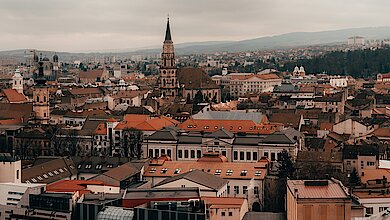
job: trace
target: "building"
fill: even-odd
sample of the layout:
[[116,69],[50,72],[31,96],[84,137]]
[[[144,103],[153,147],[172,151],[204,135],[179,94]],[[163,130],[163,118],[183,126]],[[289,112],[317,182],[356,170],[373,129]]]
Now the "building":
[[165,38],[163,45],[163,50],[161,56],[161,63],[159,73],[159,77],[158,82],[160,91],[160,95],[164,97],[174,97],[178,96],[179,84],[177,76],[176,59],[175,61],[174,47],[171,35],[169,21],[168,17],[167,24]]
[[182,174],[180,170],[176,172],[181,174],[168,178],[155,185],[154,184],[154,188],[176,188],[183,187],[181,188],[190,187],[195,187],[199,188],[201,196],[220,197],[227,197],[227,189],[228,181],[211,174],[205,172],[200,170],[193,170]]
[[355,119],[350,118],[350,119],[345,120],[333,125],[333,131],[338,134],[345,134],[350,135],[350,139],[353,140],[362,139],[366,139],[368,134],[370,134],[374,129],[372,125],[369,125],[359,121]]
[[389,82],[390,80],[390,73],[382,74],[381,73],[377,75],[377,81],[380,82]]
[[269,74],[261,74],[239,75],[227,75],[230,79],[230,96],[235,99],[242,97],[248,94],[258,94],[262,92],[267,90],[267,91],[271,90],[272,92],[274,86],[280,86],[283,80],[274,73]]
[[351,36],[353,37],[349,37],[347,42],[349,46],[350,45],[354,45],[352,46],[360,45],[364,45],[365,43],[365,38],[360,36]]
[[287,180],[287,200],[286,204],[287,212],[287,220],[308,220],[315,219],[344,220],[351,219],[351,200],[349,194],[344,189],[344,187],[340,181],[333,179],[331,180]]
[[23,87],[24,83],[23,76],[21,74],[19,69],[16,69],[15,73],[12,78],[12,89],[16,90],[18,93],[23,94]]
[[8,153],[0,153],[0,183],[21,183],[21,178],[22,180],[21,173],[21,160],[16,160]]
[[43,63],[41,60],[39,63],[39,67],[38,78],[35,80],[36,84],[34,87],[33,94],[33,113],[34,111],[33,122],[36,124],[48,124],[49,122],[50,117],[49,96],[49,90],[47,85],[46,84],[46,79],[44,78],[44,74]]
[[225,197],[202,197],[202,198],[205,202],[209,211],[209,219],[212,220],[218,220],[222,219],[231,220],[240,220],[244,219],[245,214],[248,212],[248,202],[245,198],[241,198],[235,197],[237,198]]
[[245,197],[252,198],[249,203],[249,207],[264,207],[264,188],[265,176],[267,176],[269,164],[269,160],[262,158],[257,163],[228,162],[226,157],[213,153],[209,153],[197,161],[171,161],[168,157],[152,160],[147,168],[145,169],[144,178],[147,182],[144,187],[153,187],[165,180],[172,177],[195,170],[200,170],[228,181],[226,195],[229,197]]

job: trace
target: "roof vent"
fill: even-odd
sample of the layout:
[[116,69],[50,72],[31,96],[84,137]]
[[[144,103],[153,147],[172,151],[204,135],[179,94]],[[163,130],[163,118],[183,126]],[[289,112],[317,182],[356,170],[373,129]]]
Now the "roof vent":
[[308,181],[304,181],[304,185],[307,186],[328,186],[328,180],[306,180]]

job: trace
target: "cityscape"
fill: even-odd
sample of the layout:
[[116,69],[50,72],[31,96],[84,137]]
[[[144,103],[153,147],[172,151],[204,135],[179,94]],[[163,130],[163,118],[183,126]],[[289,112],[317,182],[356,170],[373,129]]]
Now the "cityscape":
[[[108,219],[161,220],[256,220],[373,220],[390,219],[390,24],[386,21],[387,12],[367,1],[358,1],[360,6],[350,5],[350,20],[340,8],[348,3],[319,1],[307,5],[298,0],[286,4],[247,0],[242,4],[233,0],[192,3],[173,0],[161,2],[89,1],[51,2],[40,0],[36,3],[6,0],[1,14],[0,55],[0,219],[79,219],[104,220]],[[300,5],[302,13],[288,22],[283,15],[290,4]],[[327,12],[318,12],[311,22],[307,19],[316,7],[332,9],[336,18],[323,17]],[[264,17],[272,12],[279,16],[274,21]],[[264,16],[256,17],[264,7]],[[124,21],[132,24],[124,29]]]

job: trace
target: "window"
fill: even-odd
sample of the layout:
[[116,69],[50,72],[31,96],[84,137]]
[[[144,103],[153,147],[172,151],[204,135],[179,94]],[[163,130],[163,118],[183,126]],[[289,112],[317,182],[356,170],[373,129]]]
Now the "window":
[[275,153],[271,153],[271,161],[275,161]]
[[347,161],[347,165],[350,166],[351,165],[351,161]]
[[225,212],[221,212],[221,216],[225,216]]
[[379,212],[380,212],[384,211],[388,209],[388,207],[379,207]]
[[258,169],[255,173],[255,176],[261,176],[261,173],[263,173],[259,170]]
[[17,170],[16,175],[16,179],[19,179],[19,170]]
[[376,164],[373,162],[367,161],[367,166],[374,166]]
[[179,174],[181,171],[180,167],[179,169],[178,167],[176,170],[175,168],[174,174]]
[[158,158],[159,156],[159,149],[155,149],[155,157]]
[[254,188],[254,194],[257,195],[259,194],[259,188],[260,187],[256,186]]
[[167,154],[170,158],[171,156],[171,149],[168,149],[167,152]]
[[240,151],[240,160],[244,160],[245,158],[244,159],[245,156],[243,151]]
[[182,158],[183,157],[183,153],[182,150],[178,150],[178,158]]
[[186,150],[184,152],[184,158],[188,158],[189,156],[189,152],[190,151]]
[[246,194],[247,194],[247,186],[243,186],[243,193]]
[[157,171],[156,167],[152,167],[150,171],[148,172],[151,173],[155,173],[156,169]]
[[238,153],[239,152],[235,151],[233,153],[233,160],[238,160]]
[[231,176],[233,172],[231,169],[228,169],[226,173],[227,176]]
[[191,158],[195,158],[195,150],[191,150],[190,154],[191,152]]
[[181,185],[181,188],[185,188],[185,185]]
[[219,145],[219,142],[214,142],[214,145]]
[[239,186],[234,186],[234,192],[235,194],[239,194]]
[[253,158],[252,159],[257,161],[258,159],[258,157],[257,152],[253,152]]
[[246,157],[246,160],[251,160],[251,152],[247,152],[246,155],[247,159]]
[[246,176],[247,174],[247,170],[242,170],[240,176]]
[[372,215],[373,213],[373,207],[367,207],[366,210],[366,214],[368,215]]
[[197,150],[197,158],[201,158],[202,154],[201,155],[201,150]]
[[215,175],[220,175],[221,173],[221,171],[222,170],[218,169],[215,171]]
[[361,161],[361,169],[364,169],[364,161]]
[[230,186],[228,184],[227,189],[227,194],[230,194]]
[[222,153],[223,156],[226,156],[227,155],[226,150],[223,150]]
[[229,216],[232,216],[234,214],[231,212],[229,212]]
[[268,152],[264,152],[264,157],[269,158],[269,153]]
[[161,155],[165,155],[165,149],[161,149]]
[[166,173],[168,169],[169,168],[162,168],[161,171],[162,174]]

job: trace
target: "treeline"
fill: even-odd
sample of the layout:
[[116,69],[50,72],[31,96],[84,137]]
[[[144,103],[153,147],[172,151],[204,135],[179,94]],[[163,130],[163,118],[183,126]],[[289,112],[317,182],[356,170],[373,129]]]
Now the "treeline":
[[296,65],[300,66],[303,65],[307,73],[325,73],[333,75],[349,75],[355,77],[375,77],[379,73],[386,73],[390,72],[390,47],[383,48],[374,50],[368,49],[343,52],[344,51],[334,51],[321,56],[310,59],[302,59],[285,63],[284,67],[280,67],[280,70],[287,71],[292,71]]

